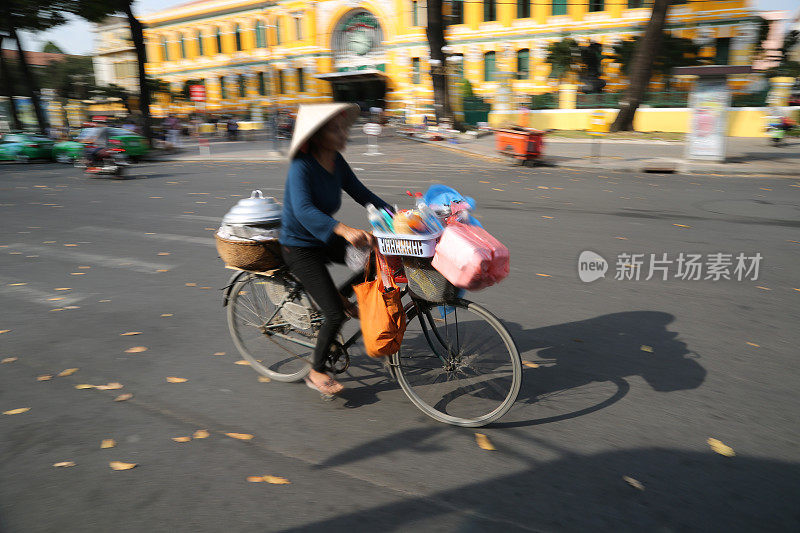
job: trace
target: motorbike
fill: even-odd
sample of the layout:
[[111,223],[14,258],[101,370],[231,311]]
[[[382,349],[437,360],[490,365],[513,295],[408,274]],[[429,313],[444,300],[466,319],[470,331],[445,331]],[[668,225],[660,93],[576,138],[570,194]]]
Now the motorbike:
[[[126,167],[130,165],[125,149],[117,139],[111,139],[108,147],[104,147],[95,153],[94,157],[94,161],[90,161],[89,157],[85,155],[75,161],[75,167],[84,169],[84,174],[95,175],[113,175],[118,177],[122,176]],[[89,145],[89,149],[95,148]]]

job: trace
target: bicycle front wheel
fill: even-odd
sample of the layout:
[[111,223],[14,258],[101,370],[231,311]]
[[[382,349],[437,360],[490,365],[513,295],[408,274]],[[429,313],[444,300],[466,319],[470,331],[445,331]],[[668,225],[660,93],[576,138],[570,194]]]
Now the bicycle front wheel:
[[399,352],[393,356],[398,382],[411,401],[427,415],[439,421],[458,426],[477,427],[488,424],[502,417],[512,406],[520,390],[522,375],[520,356],[512,337],[498,319],[480,305],[464,300],[456,300],[445,307],[416,301],[408,314],[408,326]]
[[[316,329],[309,327],[306,331],[295,326],[279,310],[276,314],[277,306],[272,300],[276,299],[274,289],[270,298],[271,284],[280,283],[269,277],[253,274],[246,274],[238,279],[232,287],[230,300],[228,304],[228,324],[233,341],[241,354],[255,371],[278,381],[289,382],[300,381],[309,371],[311,358],[316,341]],[[293,322],[297,322],[296,317],[290,316]]]

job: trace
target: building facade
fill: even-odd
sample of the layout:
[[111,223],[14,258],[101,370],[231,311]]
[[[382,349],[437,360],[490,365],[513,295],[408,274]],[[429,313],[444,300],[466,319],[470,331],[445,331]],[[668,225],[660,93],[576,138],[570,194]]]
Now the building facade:
[[122,87],[131,92],[138,92],[138,81],[137,60],[127,19],[119,16],[110,16],[100,23],[94,25],[95,41],[93,60],[96,84],[107,86],[112,84]]
[[[432,67],[425,33],[426,9],[425,0],[321,0],[317,1],[199,0],[143,17],[147,47],[149,75],[173,83],[176,90],[186,83],[203,83],[206,88],[208,110],[234,110],[259,105],[284,105],[333,100],[354,101],[418,114],[431,108],[433,94],[430,73]],[[475,93],[491,101],[508,84],[513,98],[520,102],[534,94],[557,91],[558,81],[550,77],[550,65],[545,62],[548,45],[569,35],[582,44],[599,43],[607,56],[615,43],[641,33],[650,16],[646,0],[446,0],[448,73],[470,80]],[[748,64],[757,31],[757,20],[747,0],[687,0],[670,8],[666,29],[676,36],[690,38],[703,46],[703,53],[720,63]],[[625,85],[618,65],[605,58],[601,64],[607,92],[621,90]]]

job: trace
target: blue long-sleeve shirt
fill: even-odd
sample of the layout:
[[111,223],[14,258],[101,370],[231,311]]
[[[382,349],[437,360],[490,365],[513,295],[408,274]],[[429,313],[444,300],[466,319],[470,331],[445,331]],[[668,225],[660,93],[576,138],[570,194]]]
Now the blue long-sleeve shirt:
[[389,206],[359,181],[342,155],[337,153],[333,174],[329,172],[310,154],[302,154],[291,161],[285,186],[281,228],[279,242],[284,245],[299,247],[315,247],[324,246],[329,241],[338,222],[332,216],[340,209],[342,189],[363,207],[370,203],[380,208]]

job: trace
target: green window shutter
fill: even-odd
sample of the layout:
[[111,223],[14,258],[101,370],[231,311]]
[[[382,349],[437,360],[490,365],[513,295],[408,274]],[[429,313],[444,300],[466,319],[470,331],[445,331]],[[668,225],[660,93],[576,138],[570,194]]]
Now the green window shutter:
[[517,79],[529,79],[529,49],[523,49],[518,51],[517,56]]
[[484,14],[484,21],[496,21],[496,0],[483,0]]
[[186,59],[186,51],[185,44],[182,32],[181,34],[178,35],[179,46],[182,59]]
[[589,12],[599,12],[604,10],[604,0],[590,0],[589,3]]
[[162,55],[163,61],[168,61],[170,60],[169,56],[168,45],[167,41],[165,37],[162,37],[161,40],[162,51]]
[[567,15],[567,0],[552,0],[552,15],[554,16]]
[[203,39],[202,32],[198,31],[197,34],[198,56],[203,56],[204,54]]
[[420,84],[420,58],[412,58],[412,84]]
[[305,84],[304,73],[303,68],[298,68],[297,70],[298,88],[298,92],[305,92]]
[[491,51],[484,54],[484,81],[493,81],[495,77],[495,52]]
[[221,54],[223,50],[222,46],[222,42],[221,33],[219,27],[215,27],[215,38],[216,42],[217,50],[216,50],[218,54]]
[[220,96],[222,100],[227,99],[227,96],[225,84],[225,80],[224,76],[223,76],[219,78],[220,88]]

